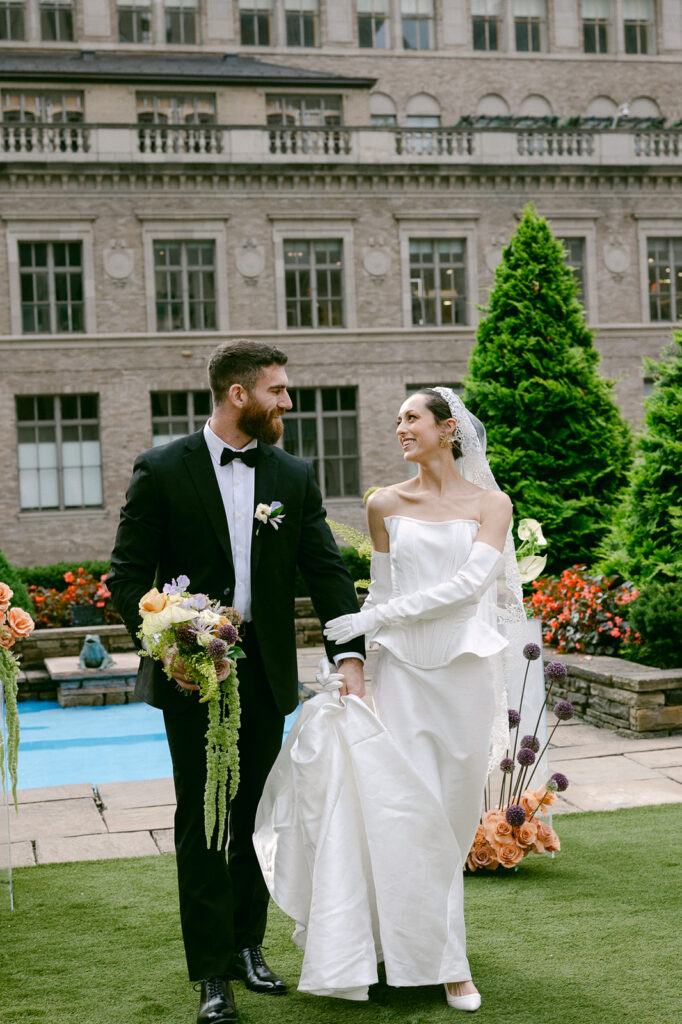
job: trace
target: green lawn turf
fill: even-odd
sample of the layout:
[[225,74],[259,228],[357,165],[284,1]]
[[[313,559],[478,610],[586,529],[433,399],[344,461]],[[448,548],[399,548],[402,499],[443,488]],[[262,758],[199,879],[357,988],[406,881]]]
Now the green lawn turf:
[[[682,1018],[680,995],[680,843],[682,807],[673,805],[608,813],[571,815],[556,820],[564,849],[554,858],[530,855],[515,873],[479,873],[465,880],[469,957],[484,1002],[475,1024],[678,1024]],[[0,909],[0,1022],[8,1024],[194,1024],[199,999],[186,980],[176,901],[174,857],[168,856],[45,866],[15,870],[15,911]],[[442,987],[403,989],[373,986],[368,1004],[304,996],[295,991],[301,955],[290,941],[291,924],[278,909],[271,910],[266,956],[291,986],[285,998],[256,996],[235,985],[237,1002],[244,1024],[437,1024],[465,1017],[446,1007]]]

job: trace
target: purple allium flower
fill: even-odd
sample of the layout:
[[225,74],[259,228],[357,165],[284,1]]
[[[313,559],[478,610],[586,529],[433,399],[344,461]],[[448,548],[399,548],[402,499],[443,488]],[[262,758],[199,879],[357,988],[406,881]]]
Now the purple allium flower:
[[554,713],[560,721],[566,721],[571,719],[574,715],[574,707],[569,701],[559,700],[554,706]]
[[521,805],[510,805],[505,812],[505,817],[508,823],[514,827],[518,827],[524,824],[526,820],[526,811]]
[[564,774],[557,772],[552,775],[550,781],[556,782],[556,786],[559,792],[564,792],[568,788],[569,782],[568,778]]
[[197,638],[198,632],[194,626],[186,623],[179,626],[176,632],[176,639],[181,645],[192,646],[195,644]]
[[231,645],[235,644],[238,638],[238,634],[236,628],[230,623],[228,623],[219,627],[216,632],[218,637],[227,644],[231,646]]
[[540,742],[536,736],[530,734],[523,737],[520,742],[520,746],[523,748],[529,748],[536,753],[540,750]]
[[521,721],[521,717],[518,711],[512,708],[508,709],[508,713],[509,729],[517,728]]
[[515,767],[514,762],[511,758],[503,758],[500,763],[499,766],[502,772],[508,774],[513,772]]
[[545,676],[548,681],[557,682],[563,682],[567,677],[567,670],[564,664],[558,661],[554,661],[548,663],[545,667]]
[[541,648],[535,643],[527,643],[523,649],[523,655],[527,660],[532,661],[537,660],[541,654]]
[[521,747],[517,754],[517,759],[520,765],[528,766],[534,763],[536,759],[535,753],[532,749],[525,747]]
[[212,660],[217,661],[224,659],[227,653],[227,646],[222,639],[214,638],[206,646],[206,651],[212,659]]

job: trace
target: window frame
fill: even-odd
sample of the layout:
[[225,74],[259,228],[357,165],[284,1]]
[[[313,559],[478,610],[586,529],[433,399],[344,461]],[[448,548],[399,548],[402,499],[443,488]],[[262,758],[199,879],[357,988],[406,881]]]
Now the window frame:
[[[163,38],[166,46],[198,46],[202,43],[201,32],[201,0],[163,0],[162,6],[163,18]],[[182,39],[174,40],[169,37],[173,14],[178,14],[182,16],[179,21]],[[186,17],[193,12],[194,34],[194,39],[188,42],[186,38]]]
[[[517,15],[515,8],[515,0],[512,0],[512,9],[511,14],[513,23],[515,52],[527,54],[549,52],[549,15],[547,1],[543,0],[543,9],[544,13],[540,16],[534,15]],[[525,49],[518,47],[518,32],[520,22],[525,25],[527,39],[532,42],[532,25],[538,25],[538,47],[530,46]]]
[[[600,56],[614,53],[616,48],[616,20],[617,16],[614,0],[609,0],[609,18],[606,20],[598,15],[587,17],[584,16],[582,1],[581,0],[580,15],[580,22],[582,41],[582,52],[590,56]],[[595,30],[595,39],[599,39],[599,27],[603,25],[606,29],[607,41],[607,47],[604,51],[598,48],[593,51],[586,49],[585,42],[585,28],[586,24],[592,25]]]
[[[44,43],[62,43],[74,42],[78,41],[77,22],[77,8],[75,0],[38,0],[38,14],[39,36],[40,41]],[[43,15],[49,16],[49,12],[54,12],[55,38],[48,38],[44,35],[43,24]],[[62,35],[61,20],[61,12],[70,14],[70,35]]]
[[[299,218],[270,218],[273,222],[273,242],[275,257],[275,286],[277,309],[277,329],[289,334],[296,329],[308,336],[324,332],[347,332],[356,328],[356,298],[354,268],[354,256],[353,217],[326,218],[312,221],[310,216],[304,214]],[[291,239],[310,242],[331,239],[342,240],[342,268],[344,325],[329,327],[291,328],[287,326],[286,291],[285,283],[286,269],[284,254],[284,241]]]
[[[476,269],[478,265],[477,244],[477,227],[478,213],[467,213],[459,217],[429,213],[420,217],[417,213],[406,216],[398,215],[401,271],[403,326],[413,332],[470,332],[476,328],[480,315],[478,308],[478,284]],[[414,325],[412,318],[412,298],[410,252],[410,239],[431,239],[435,240],[459,238],[466,240],[466,264],[465,269],[467,322],[440,326],[434,324]]]
[[[118,43],[125,46],[130,45],[150,45],[155,42],[154,23],[155,6],[153,0],[116,0],[116,30]],[[135,38],[131,40],[121,40],[121,16],[124,12],[131,15]],[[146,14],[148,15],[149,25],[148,31],[149,39],[140,38],[139,25],[141,18]]]
[[[371,10],[361,12],[358,8],[358,0],[355,0],[355,27],[357,35],[357,43],[358,49],[367,50],[392,50],[392,5],[391,0],[380,0],[385,6],[384,11],[375,11],[376,0],[367,0],[371,5]],[[365,46],[361,43],[360,24],[361,20],[369,23],[372,42],[370,46]],[[376,24],[377,18],[382,18],[385,38],[385,45],[377,47],[376,40],[377,31]]]
[[[26,0],[3,0],[0,4],[0,21],[3,25],[7,34],[5,35],[0,34],[0,41],[5,42],[23,42],[27,41],[27,30],[28,26],[27,21],[27,4]],[[22,30],[21,35],[16,36],[12,34],[12,11],[21,13],[21,24]]]
[[[320,48],[322,44],[321,35],[321,12],[319,0],[313,0],[315,6],[305,7],[306,0],[283,0],[283,20],[284,44],[287,48],[296,49],[313,49]],[[313,43],[305,43],[305,25],[307,17],[312,19],[313,37]],[[290,42],[290,19],[298,19],[298,42]],[[287,2],[297,3],[297,8],[287,8]]]
[[[273,0],[238,0],[237,9],[237,14],[239,21],[239,44],[243,47],[270,47],[274,45],[273,31],[274,27],[274,5]],[[242,18],[251,17],[253,23],[254,35],[257,41],[252,43],[244,42],[243,22]],[[259,37],[259,18],[267,17],[267,26],[268,42],[262,42]]]
[[[637,239],[639,254],[641,307],[640,316],[640,323],[653,326],[675,325],[677,321],[661,320],[653,320],[650,315],[649,288],[648,238],[662,238],[673,239],[682,238],[682,215],[671,215],[667,217],[654,218],[650,217],[642,218],[637,217]],[[682,311],[682,289],[680,295],[680,305]]]
[[[289,389],[290,395],[302,391],[314,391],[315,409],[310,412],[289,410],[284,421],[286,430],[287,423],[297,425],[297,444],[301,449],[301,424],[303,420],[311,420],[315,422],[316,447],[317,455],[312,459],[299,455],[307,462],[312,463],[323,500],[347,500],[356,499],[362,496],[362,474],[359,393],[358,384],[333,384],[335,385],[313,386],[300,385]],[[355,408],[351,410],[336,409],[331,411],[325,411],[322,407],[322,391],[332,388],[337,391],[337,403],[341,405],[338,394],[341,389],[354,390]],[[335,419],[339,427],[340,454],[335,456],[326,456],[324,452],[324,421]],[[343,451],[343,442],[340,422],[342,418],[354,419],[356,428],[356,452],[347,456]],[[325,466],[327,460],[342,464],[339,476],[343,493],[336,495],[327,493]],[[358,492],[346,493],[343,472],[343,461],[351,458],[355,458]],[[319,466],[319,476],[317,471],[316,462]]]
[[[399,0],[400,31],[401,47],[404,52],[415,53],[432,51],[437,49],[436,28],[436,7],[435,0],[410,0],[418,7],[423,4],[430,4],[430,13],[423,13],[418,9],[413,12],[404,12],[403,7],[403,0]],[[421,44],[411,48],[405,45],[405,36],[404,25],[406,21],[415,21],[417,41]],[[422,28],[425,23],[428,41],[426,46],[421,45]]]
[[596,285],[597,279],[597,220],[600,214],[587,212],[582,218],[578,215],[554,216],[548,214],[548,221],[554,237],[558,239],[584,238],[584,278],[585,284],[584,293],[580,299],[588,323],[598,323],[598,294],[599,290]]
[[[661,317],[655,318],[651,316],[651,295],[648,271],[650,259],[649,254],[649,243],[654,240],[667,242],[670,249],[675,241],[679,242],[682,249],[682,228],[675,235],[647,234],[646,241],[647,281],[647,308],[650,324],[677,324],[682,314],[682,281],[678,290],[676,286],[676,278],[682,271],[682,254],[678,264],[674,264],[670,250],[665,261],[671,264],[669,269],[670,277],[669,282],[671,286],[669,294],[670,298],[670,317],[665,318]],[[673,279],[674,271],[678,272]]]
[[[202,427],[211,414],[212,397],[209,388],[186,390],[182,389],[160,390],[149,391],[150,407],[150,420],[152,432],[152,447],[159,447],[187,434],[193,433]],[[164,424],[171,426],[174,420],[179,420],[181,416],[174,416],[172,412],[166,416],[154,415],[153,406],[154,396],[170,396],[180,394],[187,396],[187,401],[188,410],[186,419],[188,428],[184,433],[179,435],[172,433],[167,435],[155,434],[154,429],[155,425]],[[209,400],[209,412],[207,417],[202,413],[197,413],[195,409],[195,400],[198,395],[207,395]]]

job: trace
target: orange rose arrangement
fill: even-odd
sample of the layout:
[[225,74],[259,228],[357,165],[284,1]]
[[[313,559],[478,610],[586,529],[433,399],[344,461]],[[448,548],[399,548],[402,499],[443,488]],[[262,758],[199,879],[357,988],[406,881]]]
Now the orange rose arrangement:
[[[537,790],[530,787],[538,765],[558,725],[573,717],[574,710],[570,702],[562,700],[555,702],[554,710],[557,720],[542,751],[537,736],[544,705],[540,708],[534,732],[519,739],[518,734],[529,664],[541,656],[538,644],[528,643],[523,650],[527,665],[518,709],[509,709],[510,744],[513,735],[513,744],[499,764],[502,780],[497,807],[488,807],[488,791],[485,795],[485,807],[465,864],[465,870],[472,872],[482,869],[516,868],[522,859],[532,853],[557,852],[561,849],[559,838],[548,822],[542,820],[557,799],[557,793],[565,791],[569,780],[561,773],[555,773]],[[561,662],[550,662],[545,668],[548,698],[554,683],[566,679],[566,668]]]
[[3,790],[6,791],[8,776],[10,782],[15,809],[18,809],[16,794],[19,738],[20,730],[17,703],[17,683],[19,672],[19,658],[11,650],[17,642],[26,637],[33,631],[35,624],[30,615],[20,607],[11,607],[11,602],[14,592],[5,582],[0,581],[0,688],[4,694],[5,714],[5,729],[0,721],[0,774]]

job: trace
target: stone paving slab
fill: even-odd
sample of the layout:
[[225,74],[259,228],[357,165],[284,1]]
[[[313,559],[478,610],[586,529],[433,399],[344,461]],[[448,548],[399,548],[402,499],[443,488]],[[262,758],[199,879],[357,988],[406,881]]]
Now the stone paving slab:
[[[648,753],[670,759],[669,763],[682,763],[676,760],[678,751],[682,751],[682,745],[679,737],[662,737],[658,739],[641,740],[624,737],[620,738],[611,733],[613,741],[578,744],[574,746],[556,746],[550,745],[551,760],[568,760],[576,758],[585,758],[620,755],[637,758]],[[650,762],[642,761],[643,765]],[[650,766],[656,767],[654,763]]]
[[659,776],[655,780],[648,779],[603,785],[572,785],[569,790],[571,801],[580,811],[609,811],[629,807],[640,807],[652,805],[682,802],[682,784]]
[[678,782],[682,783],[682,767],[666,767],[661,769],[661,773]]
[[[36,861],[32,842],[26,841],[11,843],[11,864],[13,869],[20,867],[34,866]],[[3,855],[1,859],[1,867],[7,868],[6,857],[6,852],[3,851]]]
[[585,785],[608,784],[614,782],[624,782],[632,780],[654,780],[660,777],[658,772],[653,768],[641,764],[621,756],[608,756],[563,762],[558,755],[551,760],[552,771],[565,773],[568,777],[571,785],[571,792],[568,798],[572,798],[572,785]]
[[568,723],[559,726],[553,734],[550,745],[558,747],[565,746],[572,746],[583,743],[599,743],[603,746],[608,746],[612,743],[619,745],[623,743],[623,737],[620,737],[614,732],[582,723],[577,724],[570,728]]
[[174,830],[172,829],[156,829],[152,831],[152,835],[160,853],[175,853],[174,836]]
[[17,790],[18,803],[40,803],[50,801],[83,798],[93,799],[93,783],[78,783],[77,784],[63,785]]
[[106,826],[91,795],[90,799],[79,798],[36,803],[20,804],[18,815],[13,816],[10,826],[12,841],[35,840],[50,837],[89,835],[107,832]]
[[682,766],[682,745],[675,747],[645,751],[630,752],[626,751],[624,752],[627,758],[635,761],[643,765],[656,768],[661,768],[677,766]]
[[175,810],[175,804],[171,805],[153,807],[147,806],[123,808],[114,808],[101,812],[110,833],[127,832],[132,832],[140,830],[151,830],[172,828]]
[[138,808],[148,806],[161,806],[175,803],[174,781],[170,778],[100,784],[97,789],[104,808]]
[[38,840],[36,844],[37,863],[42,864],[60,862],[70,862],[157,855],[159,851],[149,831],[138,831],[129,833],[79,836],[62,838],[52,837]]

